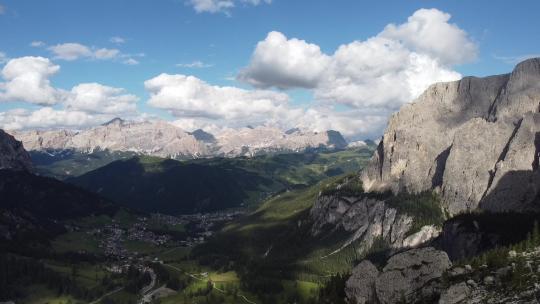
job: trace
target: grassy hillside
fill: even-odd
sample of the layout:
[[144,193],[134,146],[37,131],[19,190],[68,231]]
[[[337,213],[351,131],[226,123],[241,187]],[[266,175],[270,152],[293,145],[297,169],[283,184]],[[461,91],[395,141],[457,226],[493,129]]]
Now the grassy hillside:
[[[143,274],[135,270],[129,275],[113,275],[106,273],[104,256],[98,250],[92,251],[98,245],[93,243],[88,234],[77,231],[88,220],[122,218],[135,216],[93,193],[51,178],[43,177],[22,171],[0,170],[0,302],[14,300],[18,303],[72,303],[76,300],[86,302],[95,299],[119,286],[129,286],[140,281]],[[102,227],[95,221],[91,227]]]
[[171,214],[209,212],[231,208],[252,206],[274,195],[288,189],[302,188],[313,184],[327,177],[358,170],[366,163],[372,153],[371,148],[335,152],[270,155],[254,157],[204,159],[180,162],[175,160],[141,156],[113,162],[105,166],[77,177],[69,178],[69,182],[100,194],[114,201],[129,207],[149,211],[157,211]]
[[[349,271],[357,258],[354,245],[348,249],[326,258],[322,258],[338,247],[347,235],[337,232],[315,238],[311,236],[309,229],[311,228],[308,218],[309,210],[322,189],[342,176],[327,179],[308,188],[285,192],[267,201],[251,214],[224,227],[222,231],[208,242],[195,248],[190,255],[202,265],[221,271],[235,271],[239,276],[242,288],[258,296],[263,302],[274,303],[287,303],[287,299],[298,297],[302,292],[290,289],[294,286],[310,284],[312,286],[300,302],[307,303],[317,298],[319,287],[336,274]],[[269,294],[276,294],[271,298]]]
[[41,175],[53,177],[62,180],[71,177],[78,176],[106,165],[114,161],[133,157],[137,154],[130,152],[95,151],[91,153],[83,153],[72,150],[66,150],[64,151],[29,151],[36,172]]

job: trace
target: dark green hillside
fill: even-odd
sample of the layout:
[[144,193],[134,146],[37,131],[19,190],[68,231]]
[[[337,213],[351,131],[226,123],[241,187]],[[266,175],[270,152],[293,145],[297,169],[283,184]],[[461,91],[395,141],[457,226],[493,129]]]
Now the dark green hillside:
[[47,244],[51,238],[66,231],[62,221],[96,215],[113,215],[120,209],[110,202],[94,194],[69,184],[65,184],[54,179],[37,176],[27,172],[6,170],[0,170],[0,247],[10,251],[24,251],[37,244]]
[[85,173],[96,169],[117,160],[130,158],[136,155],[134,152],[115,152],[98,150],[91,153],[84,153],[71,150],[64,150],[62,151],[29,151],[35,170],[38,174],[52,177],[63,180],[63,179],[84,174]]
[[118,208],[109,201],[98,196],[92,193],[69,184],[66,184],[51,178],[38,176],[22,171],[0,170],[0,209],[27,213],[37,218],[43,218],[57,220],[69,219],[96,214],[113,214]]
[[66,181],[100,194],[123,205],[147,211],[156,211],[173,214],[185,213],[208,212],[257,204],[272,195],[288,189],[301,188],[311,185],[325,178],[360,169],[372,154],[370,149],[320,153],[306,153],[271,155],[254,157],[202,159],[182,162],[174,160],[143,156],[114,162],[78,177],[71,178]]
[[[332,184],[342,177],[332,177],[310,187],[286,192],[269,199],[254,212],[227,225],[222,230],[206,243],[194,248],[190,255],[201,264],[219,271],[235,271],[238,275],[243,289],[259,296],[263,303],[290,303],[291,298],[297,299],[296,303],[319,303],[316,291],[335,274],[348,272],[359,257],[355,251],[355,245],[334,255],[322,258],[340,246],[348,235],[339,231],[330,232],[314,238],[310,232],[309,211],[322,189]],[[300,296],[303,292],[295,287],[309,285],[311,291],[308,295]]]
[[179,213],[188,213],[205,212],[241,206],[244,202],[252,202],[256,199],[260,199],[263,194],[275,191],[280,189],[280,185],[267,178],[240,168],[190,163],[184,163],[174,160],[149,157],[135,157],[128,160],[117,161],[76,178],[68,179],[69,182],[98,193],[115,201],[130,207],[148,211],[156,211],[174,214]]

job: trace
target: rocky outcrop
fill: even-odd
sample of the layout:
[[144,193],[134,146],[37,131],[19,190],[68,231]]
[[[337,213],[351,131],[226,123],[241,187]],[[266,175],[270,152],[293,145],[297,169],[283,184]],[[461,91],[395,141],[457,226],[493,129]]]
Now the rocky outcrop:
[[464,303],[470,295],[471,291],[469,286],[464,282],[462,282],[457,284],[450,286],[441,296],[438,303],[441,304],[453,304]]
[[313,222],[312,229],[312,235],[317,236],[324,232],[333,231],[343,231],[351,236],[343,243],[338,251],[348,246],[354,242],[360,244],[357,248],[362,254],[368,251],[376,239],[380,238],[393,247],[398,248],[403,247],[403,241],[411,227],[413,222],[413,218],[404,214],[398,214],[396,209],[388,207],[383,200],[366,197],[344,197],[337,194],[335,195],[322,195],[316,201],[310,212],[310,216]]
[[370,261],[364,260],[354,268],[350,277],[346,282],[345,291],[348,297],[349,302],[359,304],[365,304],[374,303],[376,299],[375,288],[375,282],[379,275],[379,271]]
[[413,248],[426,243],[432,240],[440,235],[441,229],[433,225],[427,225],[422,227],[419,231],[407,237],[403,241],[402,246],[405,247]]
[[131,152],[162,157],[181,158],[192,158],[218,156],[234,157],[239,156],[251,156],[264,153],[297,152],[320,148],[336,149],[345,148],[347,144],[339,132],[332,131],[322,132],[305,132],[298,130],[287,133],[275,128],[266,127],[246,128],[235,130],[226,130],[216,135],[199,130],[192,132],[187,132],[172,124],[162,121],[130,122],[119,119],[114,119],[109,122],[97,127],[79,132],[64,130],[13,132],[14,136],[23,142],[25,148],[32,151],[51,150],[73,150],[85,152],[100,150]]
[[30,170],[32,166],[31,160],[29,155],[23,147],[23,145],[12,136],[6,133],[0,129],[0,169],[23,170]]
[[539,209],[535,202],[540,186],[539,168],[540,132],[540,58],[527,60],[517,65],[511,74],[483,78],[467,77],[455,82],[434,84],[412,103],[405,106],[391,118],[378,149],[368,167],[362,172],[361,177],[365,190],[371,192],[391,191],[395,193],[404,192],[415,193],[434,189],[440,191],[445,205],[450,214],[478,208],[497,211],[510,210]]
[[368,261],[363,261],[353,270],[353,274],[346,283],[346,297],[351,304],[358,300],[365,301],[360,303],[408,303],[417,302],[423,299],[429,301],[437,298],[440,293],[441,284],[440,280],[443,274],[452,266],[447,254],[430,247],[414,249],[397,254],[391,257],[380,273],[376,270],[375,266]]
[[474,265],[455,266],[446,273],[439,304],[476,303],[537,303],[540,296],[540,284],[538,284],[538,273],[540,269],[540,247],[532,247],[521,252],[503,249],[496,255],[491,255],[486,264]]

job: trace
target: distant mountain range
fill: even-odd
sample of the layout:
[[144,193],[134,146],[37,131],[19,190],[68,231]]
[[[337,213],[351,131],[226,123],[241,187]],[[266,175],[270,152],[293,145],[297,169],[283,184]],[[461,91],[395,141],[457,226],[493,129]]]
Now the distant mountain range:
[[162,121],[131,122],[116,118],[105,124],[83,131],[60,130],[11,132],[15,137],[22,142],[26,150],[33,151],[75,150],[81,152],[92,152],[98,150],[106,150],[118,152],[133,152],[146,155],[182,159],[220,156],[225,157],[250,156],[270,153],[293,152],[299,152],[315,149],[341,149],[347,147],[347,143],[340,133],[336,131],[314,132],[303,131],[299,129],[293,129],[286,131],[269,127],[248,127],[236,130],[225,130],[217,134],[211,134],[202,130],[188,132],[170,123]]

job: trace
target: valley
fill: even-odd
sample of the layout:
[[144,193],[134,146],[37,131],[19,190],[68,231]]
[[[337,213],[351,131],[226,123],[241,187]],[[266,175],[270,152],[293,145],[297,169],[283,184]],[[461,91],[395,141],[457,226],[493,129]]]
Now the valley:
[[[54,272],[70,283],[71,289],[61,291],[58,298],[53,297],[55,288],[37,280],[26,288],[15,281],[11,288],[17,290],[19,303],[34,303],[38,299],[47,299],[53,303],[149,303],[158,299],[163,303],[191,303],[195,301],[205,301],[209,303],[237,302],[258,303],[270,301],[264,290],[257,290],[245,285],[249,276],[229,251],[234,248],[248,251],[261,251],[260,244],[241,239],[233,240],[228,235],[244,238],[246,233],[235,230],[239,223],[250,222],[244,226],[253,237],[263,240],[267,234],[279,233],[274,238],[279,239],[283,229],[288,226],[295,227],[298,216],[303,217],[311,205],[321,186],[359,170],[371,156],[374,145],[341,151],[309,152],[294,154],[263,155],[250,158],[224,158],[179,161],[143,156],[130,156],[100,152],[85,155],[70,152],[54,155],[30,154],[35,161],[38,173],[66,179],[63,169],[85,161],[89,168],[97,165],[98,169],[67,178],[68,183],[82,186],[122,205],[108,213],[64,218],[59,222],[56,233],[48,232],[45,226],[36,227],[46,233],[38,243],[46,259],[40,259],[36,266]],[[307,301],[315,300],[324,278],[335,272],[324,273],[321,280],[309,270],[301,277],[283,280],[282,301],[292,297]],[[177,202],[174,210],[158,205],[150,209],[141,208],[164,200],[160,195],[183,196],[188,201],[197,202],[189,193],[208,192],[209,185],[220,199],[212,208],[182,207]],[[135,173],[126,180],[137,183],[146,179],[160,185],[153,194],[129,196],[129,189],[150,189],[140,184],[123,186],[117,173],[121,173],[125,180],[130,171]],[[36,255],[36,245],[23,234],[18,239],[25,244],[19,251],[8,245],[7,259]],[[189,179],[182,180],[183,176],[189,176],[191,180],[204,185],[205,189],[193,185],[182,188],[165,186],[168,180],[177,185],[189,183]],[[226,191],[238,189],[247,189],[241,196]],[[211,186],[211,176],[221,185],[217,188]],[[218,244],[218,239],[229,243],[224,247]],[[267,220],[262,222],[257,219],[262,213]],[[137,205],[124,203],[140,199]],[[282,243],[275,243],[276,250],[281,250]],[[266,255],[273,256],[271,244]],[[219,187],[230,187],[224,192],[220,192]],[[208,170],[219,170],[214,174],[207,174]],[[51,179],[40,176],[39,181]],[[238,179],[238,184],[227,184]],[[276,280],[269,276],[263,280]],[[149,213],[158,210],[166,213]],[[38,290],[27,295],[29,290]],[[206,254],[207,248],[214,248]]]
[[106,0],[72,1],[0,0],[0,300],[0,304],[540,304],[540,51],[540,1],[404,1],[169,0],[161,1]]

